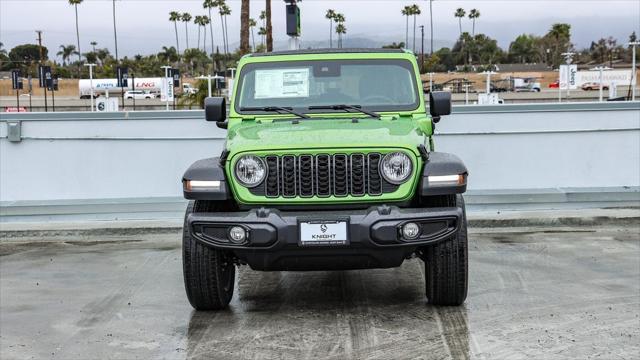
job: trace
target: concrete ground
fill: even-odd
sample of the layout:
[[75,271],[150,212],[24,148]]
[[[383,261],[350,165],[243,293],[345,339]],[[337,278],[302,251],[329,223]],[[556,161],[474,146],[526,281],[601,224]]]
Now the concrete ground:
[[470,287],[467,302],[461,307],[434,307],[425,303],[423,266],[420,260],[410,260],[398,269],[337,272],[282,272],[262,273],[240,268],[235,295],[228,310],[219,312],[195,312],[190,308],[183,290],[179,234],[173,229],[155,235],[72,235],[41,243],[0,241],[0,359],[172,358],[233,359],[258,358],[323,358],[346,359],[434,358],[525,359],[571,358],[640,359],[640,228],[635,224],[622,226],[595,226],[528,228],[472,229],[470,239]]

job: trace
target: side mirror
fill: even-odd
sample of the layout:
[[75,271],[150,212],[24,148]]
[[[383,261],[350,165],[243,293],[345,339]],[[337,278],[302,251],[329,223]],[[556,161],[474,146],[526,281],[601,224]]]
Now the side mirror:
[[429,98],[429,110],[432,117],[434,123],[439,122],[441,116],[445,115],[449,115],[451,112],[451,93],[444,91],[435,91],[430,93]]
[[205,117],[206,121],[216,122],[216,125],[220,128],[227,129],[228,123],[226,120],[226,102],[225,98],[221,97],[206,97],[204,104],[205,112]]

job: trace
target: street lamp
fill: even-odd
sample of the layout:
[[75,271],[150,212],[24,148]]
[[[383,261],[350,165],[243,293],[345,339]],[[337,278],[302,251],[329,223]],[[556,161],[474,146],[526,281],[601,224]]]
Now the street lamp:
[[611,68],[604,66],[599,66],[592,69],[595,70],[599,71],[599,101],[602,102],[603,100],[603,71],[610,70],[611,70]]
[[637,72],[636,67],[636,45],[640,45],[640,41],[633,41],[635,42],[630,42],[629,45],[632,46],[632,82],[631,80],[632,86],[632,95],[631,100],[635,102],[636,88],[636,83],[637,79],[636,72]]

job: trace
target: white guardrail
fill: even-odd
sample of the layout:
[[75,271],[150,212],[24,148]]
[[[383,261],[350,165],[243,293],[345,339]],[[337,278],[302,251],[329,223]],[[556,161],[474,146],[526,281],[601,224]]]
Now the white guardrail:
[[[78,219],[147,218],[177,217],[185,206],[181,196],[181,175],[191,163],[198,159],[219,155],[227,132],[204,120],[202,111],[94,113],[0,113],[0,221],[45,220],[57,217]],[[475,209],[557,208],[564,206],[637,206],[640,202],[640,102],[612,102],[481,106],[456,106],[451,116],[446,117],[436,126],[436,150],[454,153],[463,159],[469,169],[468,203]]]

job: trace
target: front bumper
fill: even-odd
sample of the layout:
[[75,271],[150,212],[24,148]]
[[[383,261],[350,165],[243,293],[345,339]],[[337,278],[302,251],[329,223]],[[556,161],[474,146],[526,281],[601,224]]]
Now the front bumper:
[[[334,211],[283,211],[263,208],[242,212],[220,213],[193,213],[188,215],[187,222],[191,235],[199,242],[211,247],[231,250],[242,261],[247,263],[256,270],[309,270],[348,269],[398,266],[419,247],[435,243],[451,236],[457,232],[463,217],[462,209],[457,207],[439,208],[400,208],[393,206],[380,205],[364,210]],[[338,220],[347,222],[349,240],[347,245],[319,246],[301,246],[299,239],[299,221]],[[421,234],[416,240],[408,240],[401,237],[400,227],[407,222],[420,224]],[[232,243],[228,238],[229,229],[233,226],[242,226],[248,231],[248,239],[242,244]]]

